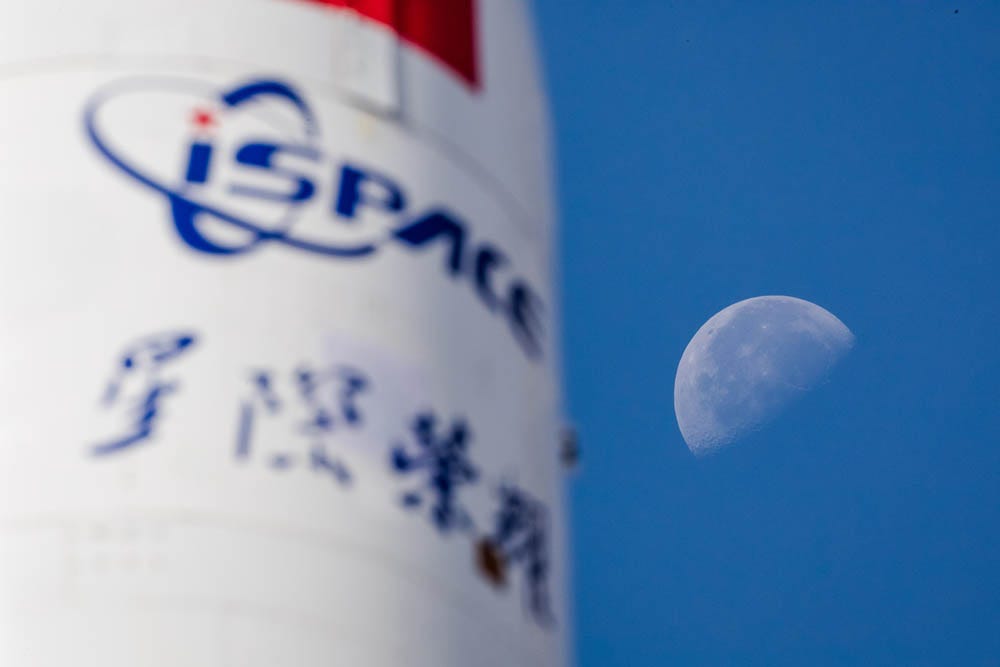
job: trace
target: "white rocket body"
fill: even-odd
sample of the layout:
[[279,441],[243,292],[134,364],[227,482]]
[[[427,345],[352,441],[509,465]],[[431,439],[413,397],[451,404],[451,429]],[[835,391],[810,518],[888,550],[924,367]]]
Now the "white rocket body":
[[448,0],[473,9],[472,32],[456,45],[434,28],[434,0],[93,0],[57,3],[9,0],[0,4],[0,496],[0,665],[39,667],[497,666],[564,665],[568,625],[562,495],[557,447],[560,407],[547,119],[527,5],[520,0]]

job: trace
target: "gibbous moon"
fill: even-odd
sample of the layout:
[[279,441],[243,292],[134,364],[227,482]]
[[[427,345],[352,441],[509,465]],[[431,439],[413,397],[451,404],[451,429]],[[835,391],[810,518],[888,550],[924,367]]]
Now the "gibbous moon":
[[681,433],[693,453],[703,455],[731,443],[768,422],[792,402],[824,380],[832,369],[852,349],[855,339],[850,330],[835,316],[813,303],[788,296],[762,296],[739,302],[726,308],[707,321],[690,341],[680,361],[675,381],[674,406]]

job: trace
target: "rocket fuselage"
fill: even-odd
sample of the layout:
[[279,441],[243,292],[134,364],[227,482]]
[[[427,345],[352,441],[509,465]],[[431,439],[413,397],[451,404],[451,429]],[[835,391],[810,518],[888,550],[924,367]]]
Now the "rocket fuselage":
[[93,666],[552,666],[566,664],[566,557],[558,447],[560,412],[557,295],[552,286],[554,224],[546,105],[526,2],[516,0],[106,0],[54,4],[13,0],[0,4],[0,205],[5,233],[0,260],[0,665]]

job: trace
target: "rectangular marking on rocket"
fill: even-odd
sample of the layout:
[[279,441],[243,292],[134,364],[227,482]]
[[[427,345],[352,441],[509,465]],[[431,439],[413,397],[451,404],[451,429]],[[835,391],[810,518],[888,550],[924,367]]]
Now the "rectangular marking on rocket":
[[401,40],[425,52],[457,75],[472,89],[478,89],[481,84],[479,67],[476,0],[302,0],[311,3],[335,8],[351,10],[362,16],[387,26],[397,33]]

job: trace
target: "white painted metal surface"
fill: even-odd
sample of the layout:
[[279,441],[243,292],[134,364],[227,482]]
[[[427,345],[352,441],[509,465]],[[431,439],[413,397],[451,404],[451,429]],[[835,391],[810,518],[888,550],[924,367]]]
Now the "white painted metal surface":
[[526,5],[512,0],[476,2],[479,86],[473,86],[383,25],[342,10],[294,0],[100,0],[68,3],[0,2],[0,343],[0,664],[38,666],[492,666],[564,664],[567,627],[562,493],[557,457],[559,411],[556,295],[551,286],[553,222],[545,109]]

